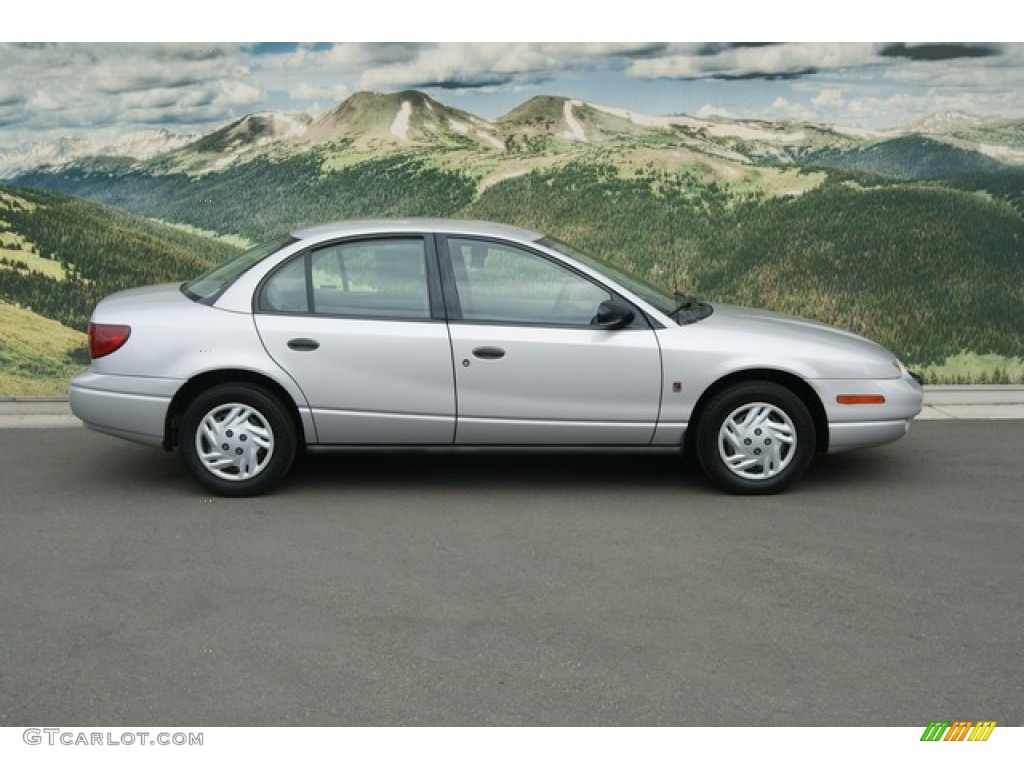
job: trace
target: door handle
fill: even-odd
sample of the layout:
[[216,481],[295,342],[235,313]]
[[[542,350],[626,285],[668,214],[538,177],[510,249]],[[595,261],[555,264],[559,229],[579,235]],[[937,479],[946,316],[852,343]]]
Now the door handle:
[[295,339],[292,339],[287,342],[287,346],[291,349],[297,351],[315,351],[320,345],[316,340],[305,338],[299,338]]
[[505,354],[505,350],[497,347],[491,347],[480,347],[473,349],[472,354],[478,358],[488,360],[494,360],[502,358]]

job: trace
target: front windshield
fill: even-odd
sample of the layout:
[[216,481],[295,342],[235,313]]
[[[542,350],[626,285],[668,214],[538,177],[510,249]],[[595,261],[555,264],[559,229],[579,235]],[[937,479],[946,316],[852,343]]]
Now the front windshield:
[[233,258],[218,265],[196,278],[183,284],[180,290],[193,301],[203,302],[212,300],[237,278],[253,266],[288,244],[296,242],[292,236],[278,238],[270,242],[259,245]]
[[546,237],[537,242],[542,245],[563,253],[582,263],[621,285],[639,297],[664,314],[672,316],[679,306],[679,302],[669,293],[619,269],[579,251],[571,246],[551,237]]

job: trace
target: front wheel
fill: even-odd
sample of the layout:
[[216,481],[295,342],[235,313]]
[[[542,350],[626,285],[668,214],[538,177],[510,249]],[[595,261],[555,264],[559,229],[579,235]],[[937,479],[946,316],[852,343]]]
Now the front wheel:
[[277,399],[262,389],[248,384],[222,384],[203,392],[185,410],[179,430],[179,445],[184,463],[192,478],[212,492],[225,496],[248,496],[261,494],[278,484],[287,473],[294,459],[297,439],[293,421]]
[[804,473],[812,460],[815,449],[815,427],[810,411],[800,398],[783,386],[766,380],[737,383],[717,394],[709,403],[699,419],[696,437],[696,449],[699,462],[711,481],[727,491],[742,494],[769,494],[779,492],[796,480]]

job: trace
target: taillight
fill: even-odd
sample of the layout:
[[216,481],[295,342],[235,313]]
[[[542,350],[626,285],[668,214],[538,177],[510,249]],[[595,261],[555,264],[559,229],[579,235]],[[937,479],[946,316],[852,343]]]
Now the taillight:
[[125,344],[131,333],[131,326],[90,323],[88,335],[90,356],[93,360],[109,355]]

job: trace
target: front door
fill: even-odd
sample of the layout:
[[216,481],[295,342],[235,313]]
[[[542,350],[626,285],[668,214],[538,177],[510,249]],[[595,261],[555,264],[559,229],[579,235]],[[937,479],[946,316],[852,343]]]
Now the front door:
[[613,298],[609,289],[540,253],[503,242],[471,238],[443,237],[440,248],[449,299],[451,344],[454,357],[458,416],[455,443],[467,445],[649,445],[657,422],[661,393],[660,351],[655,335],[642,319],[629,327],[613,330],[596,328],[591,324],[601,302]]

